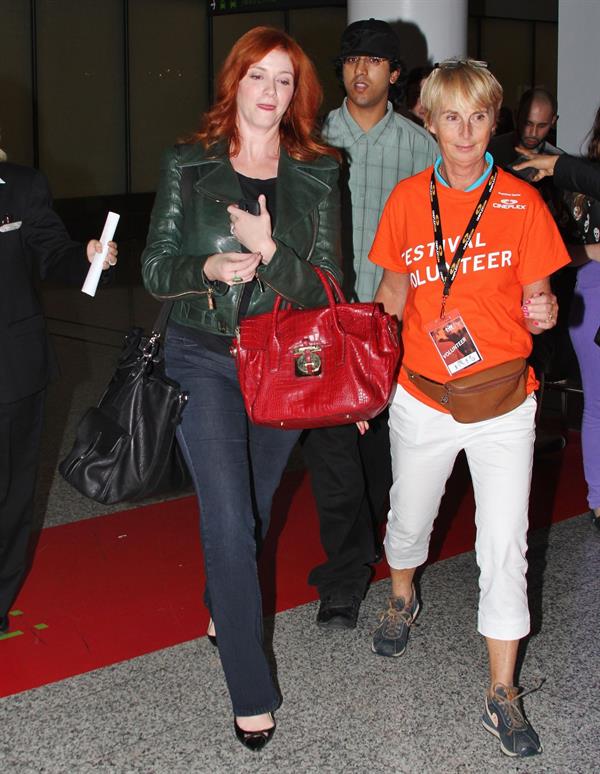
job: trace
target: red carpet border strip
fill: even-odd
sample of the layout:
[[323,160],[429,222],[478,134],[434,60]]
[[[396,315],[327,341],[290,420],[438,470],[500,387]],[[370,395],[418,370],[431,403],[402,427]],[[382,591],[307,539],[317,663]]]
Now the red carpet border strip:
[[[0,639],[0,696],[6,696],[200,637],[205,633],[208,617],[202,602],[203,573],[198,531],[198,516],[195,498],[188,497],[45,529],[41,534],[32,570],[11,614],[11,631]],[[272,527],[260,561],[265,613],[270,615],[317,599],[316,591],[305,582],[310,569],[325,558],[319,543],[317,516],[307,473],[300,471],[286,474],[274,502]],[[578,434],[572,434],[565,452],[536,460],[531,498],[531,528],[536,529],[581,513],[587,509]],[[465,461],[459,459],[445,496],[432,539],[430,563],[472,549],[474,544],[474,502]],[[386,563],[375,566],[375,581],[388,576]]]

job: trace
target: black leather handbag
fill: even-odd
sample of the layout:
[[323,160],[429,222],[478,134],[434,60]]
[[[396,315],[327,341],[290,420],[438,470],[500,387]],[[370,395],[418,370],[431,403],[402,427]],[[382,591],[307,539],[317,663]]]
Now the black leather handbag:
[[187,393],[181,391],[179,384],[166,376],[162,344],[172,303],[165,303],[150,336],[145,335],[141,328],[133,328],[126,336],[124,347],[118,361],[115,373],[97,406],[89,409],[80,422],[74,445],[70,453],[59,465],[59,471],[68,483],[87,497],[104,504],[142,499],[160,493],[184,489],[190,485],[190,477],[175,437],[175,431],[188,398]]

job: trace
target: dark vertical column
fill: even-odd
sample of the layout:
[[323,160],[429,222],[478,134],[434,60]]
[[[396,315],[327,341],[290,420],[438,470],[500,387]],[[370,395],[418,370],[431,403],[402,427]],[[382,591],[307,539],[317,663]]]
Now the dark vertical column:
[[208,103],[210,107],[214,99],[214,52],[213,29],[213,16],[210,12],[210,3],[206,3],[207,15],[207,22],[206,26],[207,34],[207,43],[206,47],[207,55],[208,91]]
[[130,70],[129,66],[130,62],[129,27],[129,0],[123,0],[123,66],[124,88],[124,126],[125,136],[124,140],[125,158],[125,193],[130,195],[132,187],[132,166],[131,143],[130,89]]
[[37,31],[37,9],[36,0],[30,0],[30,26],[31,64],[31,88],[32,110],[32,129],[33,151],[33,163],[34,167],[38,168],[40,159],[39,127],[38,84]]
[[531,46],[530,47],[530,72],[531,76],[530,80],[532,88],[536,86],[536,22],[534,21],[530,23]]

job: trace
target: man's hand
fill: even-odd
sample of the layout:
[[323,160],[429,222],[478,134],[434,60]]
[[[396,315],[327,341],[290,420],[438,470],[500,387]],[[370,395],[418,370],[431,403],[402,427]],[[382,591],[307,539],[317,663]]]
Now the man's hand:
[[[118,251],[116,242],[112,241],[108,243],[108,250],[106,258],[103,263],[103,270],[105,270],[112,266],[116,265]],[[91,264],[95,256],[95,255],[102,252],[102,243],[98,240],[90,240],[87,245],[86,250],[87,258]]]

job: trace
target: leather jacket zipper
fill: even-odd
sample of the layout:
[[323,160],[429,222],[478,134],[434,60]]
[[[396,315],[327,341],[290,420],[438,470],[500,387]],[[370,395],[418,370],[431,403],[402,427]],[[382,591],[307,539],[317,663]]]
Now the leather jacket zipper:
[[208,309],[215,309],[214,298],[214,290],[210,288],[205,290],[191,290],[173,294],[158,294],[154,293],[153,295],[156,299],[165,301],[181,299],[188,296],[203,295],[208,295]]

